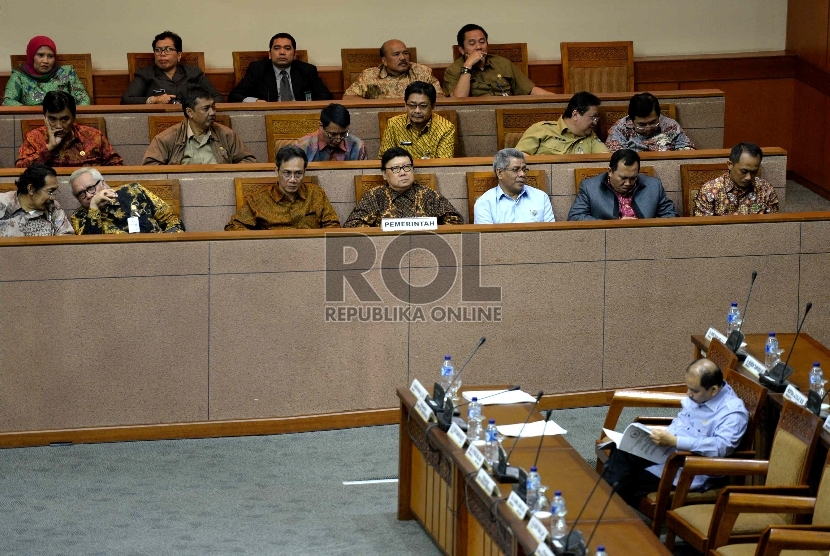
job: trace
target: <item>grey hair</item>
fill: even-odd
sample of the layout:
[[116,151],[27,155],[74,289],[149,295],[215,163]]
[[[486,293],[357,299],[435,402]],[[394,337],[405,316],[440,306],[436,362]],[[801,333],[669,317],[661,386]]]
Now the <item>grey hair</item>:
[[507,168],[510,158],[517,158],[525,161],[524,153],[514,148],[506,148],[501,150],[495,155],[493,165],[494,172]]
[[71,188],[74,181],[81,176],[87,173],[91,175],[94,180],[103,180],[102,174],[96,169],[92,167],[82,167],[72,173],[69,178],[69,183]]

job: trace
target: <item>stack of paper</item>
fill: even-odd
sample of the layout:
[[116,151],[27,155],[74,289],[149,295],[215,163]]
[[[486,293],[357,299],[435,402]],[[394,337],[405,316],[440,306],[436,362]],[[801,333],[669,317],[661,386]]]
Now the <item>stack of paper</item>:
[[568,432],[553,421],[537,421],[528,423],[522,431],[523,423],[497,426],[498,431],[505,436],[515,437],[519,435],[519,431],[521,430],[521,438],[547,435],[558,435],[565,434]]

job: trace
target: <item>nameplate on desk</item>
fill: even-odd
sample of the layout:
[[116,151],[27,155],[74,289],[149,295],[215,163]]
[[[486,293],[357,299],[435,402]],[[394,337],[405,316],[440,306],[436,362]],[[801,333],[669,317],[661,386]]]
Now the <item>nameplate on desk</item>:
[[475,445],[471,443],[465,453],[465,455],[470,462],[474,465],[476,469],[481,469],[484,463],[485,459],[482,453]]
[[539,519],[532,515],[527,525],[527,529],[534,538],[538,542],[543,544],[549,533],[548,529]]
[[492,495],[496,491],[497,493],[497,485],[495,481],[491,478],[485,468],[481,468],[478,473],[476,477],[476,483],[484,490],[487,495]]
[[414,408],[424,421],[427,422],[434,418],[434,413],[425,400],[421,399],[415,404]]
[[466,433],[461,429],[457,423],[453,422],[449,429],[447,433],[449,437],[455,445],[459,448],[463,448],[465,443],[467,439]]
[[540,542],[534,554],[536,556],[554,556],[554,552],[544,542]]
[[789,384],[786,389],[783,395],[784,399],[788,400],[802,407],[806,404],[808,397],[800,392],[799,392],[797,388],[791,384]]
[[418,400],[424,400],[429,394],[425,387],[424,387],[416,377],[413,381],[410,387],[410,392],[414,394]]
[[766,373],[768,369],[759,361],[750,355],[747,356],[742,366],[751,373],[757,378],[761,375]]
[[412,231],[437,230],[437,217],[413,217],[409,218],[383,218],[381,222],[381,227],[382,231],[390,232],[399,231]]
[[726,336],[713,327],[710,327],[705,334],[705,338],[710,341],[714,338],[716,338],[725,344],[727,340]]
[[526,515],[528,510],[528,506],[514,490],[512,490],[507,500],[507,504],[510,509],[514,512],[519,519],[524,519],[525,515]]

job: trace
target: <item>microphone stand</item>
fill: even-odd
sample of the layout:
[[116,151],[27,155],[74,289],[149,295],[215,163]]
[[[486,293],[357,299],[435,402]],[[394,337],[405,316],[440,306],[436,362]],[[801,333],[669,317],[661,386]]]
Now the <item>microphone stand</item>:
[[759,377],[759,383],[776,393],[783,393],[786,389],[787,385],[785,381],[795,370],[787,364],[793,352],[799,335],[807,315],[812,307],[812,303],[808,302],[805,307],[805,312],[798,327],[792,347],[786,361],[783,363],[779,361],[775,366],[766,373]]
[[[442,412],[444,408],[445,394],[447,393],[440,383],[435,381],[432,401],[428,400],[426,401],[436,413]],[[448,392],[457,380],[479,348],[485,343],[487,337],[481,337],[478,343],[459,371],[447,387]]]
[[753,271],[751,277],[751,282],[743,313],[743,317],[737,330],[733,330],[729,335],[725,344],[732,352],[739,356],[739,360],[742,361],[746,359],[746,353],[738,353],[745,338],[744,334],[741,332],[743,324],[746,318],[746,314],[754,283],[757,277],[757,271]]
[[539,402],[544,394],[543,391],[539,391],[535,401],[529,412],[509,453],[505,456],[502,450],[499,448],[499,460],[493,471],[493,475],[500,483],[521,483],[522,475],[527,476],[523,469],[516,467],[509,467],[507,462],[515,449],[522,432],[528,422]]

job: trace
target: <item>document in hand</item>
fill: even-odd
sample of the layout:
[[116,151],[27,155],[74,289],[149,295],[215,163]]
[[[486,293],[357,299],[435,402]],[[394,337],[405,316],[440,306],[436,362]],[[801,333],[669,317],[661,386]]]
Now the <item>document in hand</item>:
[[622,434],[608,429],[603,429],[606,436],[621,450],[643,458],[658,464],[665,463],[669,456],[674,451],[674,447],[661,447],[656,445],[651,441],[650,436],[652,432],[650,428],[639,423],[631,423]]

